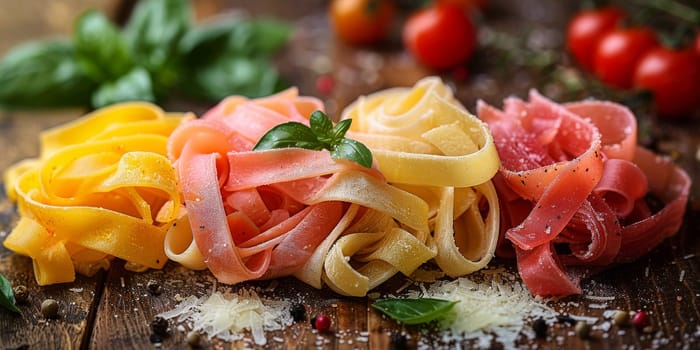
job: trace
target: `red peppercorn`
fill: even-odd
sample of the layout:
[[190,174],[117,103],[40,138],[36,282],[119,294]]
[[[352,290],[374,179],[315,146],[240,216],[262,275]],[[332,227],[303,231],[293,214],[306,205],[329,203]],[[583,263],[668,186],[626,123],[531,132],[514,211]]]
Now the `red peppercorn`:
[[644,311],[638,311],[633,316],[631,321],[634,327],[638,329],[642,329],[647,326],[649,325],[650,321],[648,314]]
[[330,95],[333,91],[335,84],[335,82],[332,76],[323,74],[317,77],[316,81],[315,81],[318,92],[324,95]]
[[331,319],[327,316],[323,315],[319,315],[315,317],[314,321],[315,329],[320,332],[325,332],[329,330],[331,325]]

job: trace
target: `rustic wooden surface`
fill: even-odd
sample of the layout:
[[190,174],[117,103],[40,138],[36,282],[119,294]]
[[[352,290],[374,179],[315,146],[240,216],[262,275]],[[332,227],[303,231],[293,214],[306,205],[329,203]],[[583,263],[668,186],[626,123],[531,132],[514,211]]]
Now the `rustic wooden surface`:
[[[652,315],[654,332],[647,334],[631,329],[623,330],[594,328],[592,339],[584,341],[573,336],[573,327],[556,326],[546,340],[523,342],[522,347],[543,349],[700,348],[700,238],[700,184],[700,120],[673,123],[655,120],[652,114],[640,117],[650,128],[655,147],[673,156],[691,175],[695,182],[685,223],[678,234],[635,263],[616,267],[583,282],[584,293],[616,297],[601,308],[595,305],[602,302],[579,296],[567,298],[554,305],[561,311],[600,318],[607,309],[648,310]],[[73,283],[44,287],[35,285],[30,259],[0,248],[0,270],[14,285],[23,284],[30,289],[30,297],[20,317],[0,310],[0,349],[71,349],[76,348],[109,349],[131,349],[152,348],[149,324],[155,314],[175,307],[178,297],[207,295],[216,285],[209,273],[191,273],[170,262],[163,270],[134,273],[124,270],[122,262],[115,262],[110,270],[90,278],[80,277]],[[301,1],[293,6],[280,6],[274,1],[203,0],[196,2],[198,19],[245,5],[251,13],[272,15],[296,21],[298,27],[293,41],[279,60],[284,74],[305,94],[320,95],[313,83],[319,74],[326,73],[335,77],[336,85],[331,94],[322,96],[334,116],[358,95],[397,85],[409,85],[430,72],[417,66],[412,59],[395,46],[366,49],[351,48],[335,41],[329,33],[324,12],[325,1]],[[270,348],[379,349],[390,348],[390,334],[403,330],[410,334],[409,347],[415,346],[420,335],[416,328],[401,328],[391,321],[385,320],[369,308],[367,298],[342,298],[326,289],[316,290],[289,278],[273,281],[246,283],[242,287],[258,286],[264,294],[305,301],[309,314],[326,313],[333,318],[335,332],[322,335],[313,332],[308,322],[296,324],[285,330],[268,335]],[[3,1],[0,10],[0,55],[21,41],[69,32],[71,19],[89,4],[111,13],[114,19],[124,15],[118,1],[70,1],[24,0],[20,2]],[[484,20],[491,26],[516,34],[532,26],[545,28],[544,33],[554,34],[554,42],[561,45],[561,29],[575,6],[559,1],[525,1],[509,2],[493,0]],[[37,132],[81,115],[83,111],[0,112],[0,171],[19,159],[37,155]],[[523,96],[539,77],[525,75],[510,76],[497,72],[473,70],[471,79],[456,83],[449,73],[442,76],[456,87],[460,100],[472,111],[477,97],[498,105],[503,97],[510,95]],[[10,231],[16,219],[14,208],[3,195],[0,199],[0,240]],[[59,318],[47,320],[40,315],[40,302],[52,297],[61,303]],[[187,348],[184,333],[175,331],[163,342],[163,348]],[[250,343],[228,344],[215,340],[203,342],[203,348],[243,348]],[[164,287],[161,295],[152,295],[145,289],[149,280],[159,281]],[[406,281],[397,276],[380,289],[391,292]],[[189,106],[171,100],[168,107],[204,110],[209,106]],[[325,72],[317,67],[319,57],[331,63]],[[493,264],[512,268],[513,262],[497,260]],[[482,52],[474,61],[489,61]]]

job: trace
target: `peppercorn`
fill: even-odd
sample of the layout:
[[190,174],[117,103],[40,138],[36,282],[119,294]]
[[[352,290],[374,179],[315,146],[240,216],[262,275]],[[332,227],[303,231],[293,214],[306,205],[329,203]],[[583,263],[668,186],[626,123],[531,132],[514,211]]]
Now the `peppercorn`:
[[629,324],[630,317],[629,312],[619,310],[614,314],[613,319],[613,323],[616,325],[621,327],[628,326]]
[[547,330],[548,326],[543,318],[539,318],[533,322],[533,329],[537,338],[539,338],[543,339],[547,337]]
[[29,296],[27,287],[23,285],[18,285],[13,288],[13,293],[15,298],[15,302],[18,304],[26,304]]
[[200,333],[196,331],[193,331],[189,332],[186,338],[186,341],[189,346],[195,348],[199,347],[200,343]]
[[294,321],[295,322],[299,322],[305,320],[306,316],[305,314],[306,312],[305,308],[303,304],[298,303],[293,305],[290,309],[290,314]]
[[638,329],[642,329],[649,325],[650,320],[648,314],[644,311],[638,311],[633,316],[631,321],[633,326]]
[[320,332],[325,332],[329,330],[331,325],[331,319],[327,316],[323,315],[319,315],[314,318],[314,321],[315,329]]
[[151,323],[151,328],[153,332],[154,333],[161,336],[164,336],[168,334],[169,323],[168,322],[165,318],[158,316],[156,316]]
[[162,292],[162,287],[157,281],[153,280],[149,280],[147,283],[147,288],[149,292],[153,295],[160,295]]
[[162,343],[163,339],[160,335],[153,333],[152,332],[149,337],[150,342],[154,344],[158,343]]
[[576,323],[575,330],[575,334],[581,339],[586,339],[589,337],[590,333],[591,327],[587,322],[583,321],[580,321]]
[[42,315],[46,318],[55,318],[59,315],[58,314],[59,305],[57,301],[53,299],[47,299],[42,302],[41,307],[41,311]]
[[392,333],[391,336],[391,349],[394,350],[404,350],[408,348],[407,343],[407,339],[405,335],[405,334],[397,332],[398,333]]

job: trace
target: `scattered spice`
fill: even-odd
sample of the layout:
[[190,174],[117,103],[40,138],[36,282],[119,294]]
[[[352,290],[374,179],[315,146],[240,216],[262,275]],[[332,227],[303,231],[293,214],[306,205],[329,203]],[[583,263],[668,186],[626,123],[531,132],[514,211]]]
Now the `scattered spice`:
[[16,304],[25,304],[27,303],[29,298],[28,291],[27,287],[23,285],[18,285],[13,288],[15,300]]
[[577,322],[574,318],[568,315],[557,315],[556,318],[559,323],[563,323],[574,326]]
[[152,333],[149,338],[150,342],[154,344],[161,343],[162,343],[163,339],[160,335],[153,333]]
[[630,317],[629,312],[619,310],[614,314],[613,319],[614,324],[620,327],[624,327],[629,325]]
[[324,315],[319,315],[314,318],[314,328],[319,332],[327,332],[330,328],[331,324],[331,320],[328,316]]
[[161,284],[154,280],[149,280],[147,283],[147,290],[153,295],[160,295],[162,292],[162,288]]
[[547,337],[547,331],[548,327],[544,319],[543,318],[539,318],[533,322],[533,329],[537,338],[544,339]]
[[589,337],[590,333],[591,327],[587,322],[583,321],[580,321],[576,323],[575,330],[575,334],[581,339],[586,339]]
[[156,316],[151,323],[151,328],[154,334],[156,334],[162,336],[166,336],[168,333],[169,324],[167,320],[164,318],[160,316]]
[[648,314],[644,311],[639,311],[634,314],[634,315],[631,320],[633,326],[638,329],[643,329],[647,326],[649,325],[650,321]]
[[391,336],[391,349],[394,350],[404,350],[408,348],[407,343],[407,337],[402,333],[396,332],[398,333],[392,333]]
[[199,347],[201,338],[200,333],[196,331],[192,331],[187,334],[186,341],[189,346],[195,348]]
[[58,303],[55,299],[47,299],[42,302],[41,307],[41,311],[42,315],[46,318],[56,318],[58,315],[59,304]]
[[306,319],[306,312],[305,307],[302,303],[298,303],[293,305],[290,309],[290,314],[294,322],[300,322]]

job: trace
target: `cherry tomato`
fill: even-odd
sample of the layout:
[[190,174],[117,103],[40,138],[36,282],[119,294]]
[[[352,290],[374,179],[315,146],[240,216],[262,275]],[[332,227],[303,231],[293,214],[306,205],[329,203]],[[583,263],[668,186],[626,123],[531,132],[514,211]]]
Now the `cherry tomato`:
[[574,16],[568,23],[566,34],[566,44],[568,50],[578,64],[590,71],[593,69],[594,57],[596,48],[600,40],[603,36],[617,27],[625,15],[623,11],[617,7],[611,6],[597,9],[581,11]]
[[692,49],[676,50],[664,47],[658,47],[647,52],[638,63],[634,76],[634,84],[635,88],[649,89],[653,94],[657,113],[664,117],[682,117],[692,113],[695,109],[700,107],[700,59]]
[[654,31],[646,27],[635,27],[633,28],[624,28],[616,29],[610,32],[603,37],[597,46],[594,59],[594,71],[596,76],[604,82],[612,86],[625,89],[632,87],[632,82],[635,69],[637,63],[646,52],[659,45],[657,37]]
[[329,15],[332,27],[337,36],[342,40],[348,43],[359,45],[377,43],[386,37],[390,31],[396,10],[395,3],[390,0],[333,0],[329,9]]
[[403,38],[404,44],[419,62],[430,68],[437,69],[446,69],[454,67],[467,61],[474,51],[476,44],[476,29],[465,9],[458,5],[451,3],[437,3],[414,13],[407,18],[403,28]]
[[693,42],[694,48],[694,50],[697,55],[700,55],[700,32],[698,32],[695,37],[694,44]]
[[438,2],[443,3],[451,3],[459,5],[464,8],[471,10],[484,10],[488,4],[488,0],[437,0]]

